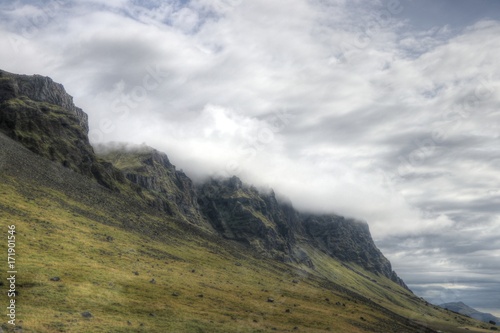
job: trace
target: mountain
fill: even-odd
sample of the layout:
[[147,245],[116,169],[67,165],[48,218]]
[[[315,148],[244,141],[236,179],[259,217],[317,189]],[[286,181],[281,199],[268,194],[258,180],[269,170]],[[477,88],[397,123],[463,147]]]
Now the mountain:
[[40,155],[82,174],[89,176],[94,179],[102,185],[111,189],[117,190],[123,182],[123,175],[106,162],[98,160],[93,151],[88,139],[88,129],[87,115],[79,108],[75,107],[71,96],[66,93],[62,85],[54,82],[49,77],[36,76],[16,75],[0,70],[0,107],[2,111],[0,115],[0,130],[8,136],[19,142],[32,151]]
[[498,325],[500,325],[500,318],[497,317],[489,313],[484,313],[477,310],[468,306],[462,302],[451,302],[449,303],[440,304],[439,306],[448,310],[465,315],[467,316],[486,323],[494,322]]
[[303,249],[306,244],[311,245],[333,257],[347,263],[354,263],[375,274],[384,276],[407,288],[403,281],[392,271],[391,264],[376,247],[371,237],[367,223],[333,215],[317,215],[303,214],[297,211],[288,203],[282,203],[277,200],[273,191],[266,193],[260,192],[254,187],[244,184],[236,176],[228,179],[212,179],[199,187],[199,202],[203,212],[215,229],[227,238],[243,242],[250,246],[256,251],[263,255],[287,262],[305,263],[314,268],[314,263]]
[[0,115],[0,130],[36,153],[84,175],[90,176],[102,185],[113,190],[135,187],[128,182],[135,184],[148,203],[169,214],[209,230],[215,230],[227,238],[246,243],[259,253],[285,261],[305,262],[314,265],[301,248],[303,243],[312,244],[342,261],[355,263],[375,273],[389,278],[405,287],[404,283],[392,270],[390,263],[375,246],[366,223],[332,215],[318,216],[301,214],[290,205],[278,202],[273,193],[261,193],[254,188],[243,183],[237,178],[210,180],[196,188],[191,180],[182,172],[177,170],[170,162],[167,155],[147,146],[128,148],[124,145],[117,144],[98,147],[98,158],[88,140],[87,115],[73,104],[72,97],[67,94],[62,86],[47,77],[16,75],[1,71],[0,76],[0,103],[3,111]]
[[403,281],[392,271],[391,264],[376,247],[371,237],[367,223],[332,215],[318,216],[301,214],[289,204],[278,202],[273,191],[266,193],[244,183],[237,176],[226,179],[211,179],[197,186],[182,172],[177,170],[170,162],[167,155],[147,146],[134,147],[116,143],[97,147],[99,157],[111,163],[122,171],[127,179],[151,194],[151,198],[158,201],[157,206],[207,230],[214,230],[226,238],[244,243],[261,255],[287,262],[306,263],[313,267],[312,261],[302,249],[302,244],[312,244],[340,260],[357,264],[376,274],[380,274],[407,288]]
[[196,190],[192,181],[184,172],[177,170],[175,166],[171,164],[166,154],[147,146],[141,146],[131,147],[124,144],[115,144],[101,145],[97,147],[97,153],[104,160],[108,161],[121,171],[127,180],[144,190],[143,192],[149,199],[151,205],[159,208],[169,214],[184,219],[186,222],[195,224],[207,230],[213,230],[206,219],[201,213],[197,200]]
[[[94,148],[89,144],[87,115],[76,107],[62,86],[45,77],[18,75],[0,71],[0,220],[16,227],[16,263],[19,273],[16,277],[17,327],[2,324],[2,331],[49,332],[267,332],[276,331],[331,332],[432,332],[466,326],[471,330],[486,326],[469,318],[452,314],[414,295],[392,269],[390,263],[373,243],[367,223],[335,215],[318,215],[299,212],[290,203],[279,200],[272,190],[260,190],[236,178],[211,179],[197,185],[171,163],[166,154],[149,147],[117,144]],[[0,251],[7,251],[7,242],[0,242]],[[6,273],[1,271],[1,281],[5,281]]]

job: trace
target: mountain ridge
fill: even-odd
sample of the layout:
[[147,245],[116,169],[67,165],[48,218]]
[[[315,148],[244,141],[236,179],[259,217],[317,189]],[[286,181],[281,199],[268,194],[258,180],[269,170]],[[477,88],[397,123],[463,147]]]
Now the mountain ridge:
[[10,106],[14,100],[17,107],[7,109],[2,114],[14,114],[10,119],[0,116],[0,130],[36,153],[60,163],[64,166],[93,178],[100,184],[114,191],[136,191],[149,205],[207,230],[218,232],[226,238],[245,243],[262,255],[283,261],[292,261],[314,265],[301,248],[304,243],[310,244],[331,256],[343,261],[355,263],[376,274],[380,274],[409,289],[392,269],[391,264],[374,244],[367,223],[332,214],[326,215],[302,214],[291,205],[278,202],[273,192],[265,194],[234,176],[227,179],[211,179],[195,187],[191,179],[173,165],[166,154],[148,146],[144,146],[133,149],[123,149],[123,145],[102,145],[97,155],[88,138],[88,117],[82,110],[73,105],[72,97],[67,94],[61,84],[54,83],[50,78],[37,75],[31,76],[0,72],[0,93],[0,104]]
[[[211,178],[197,186],[182,172],[178,171],[170,162],[166,154],[147,146],[138,147],[134,149],[125,149],[123,145],[100,146],[98,155],[119,168],[131,182],[146,190],[153,191],[157,197],[161,198],[164,205],[174,202],[174,209],[188,220],[209,230],[215,230],[226,238],[245,243],[262,255],[267,256],[283,261],[293,261],[313,265],[301,248],[301,243],[310,243],[342,261],[351,261],[377,274],[381,274],[408,289],[403,280],[393,271],[390,263],[374,244],[367,223],[331,214],[318,215],[301,213],[290,204],[279,203],[272,190],[268,193],[259,192],[255,187],[244,183],[236,176],[228,178]],[[130,157],[136,157],[131,162]]]
[[[22,256],[19,266],[23,271],[18,275],[19,319],[23,319],[23,332],[49,333],[54,332],[237,332],[246,333],[290,331],[297,327],[306,332],[381,332],[436,333],[432,329],[424,327],[413,314],[410,321],[389,304],[383,304],[383,292],[394,293],[393,297],[401,297],[409,304],[417,304],[424,309],[425,303],[387,279],[381,277],[377,284],[370,282],[375,276],[354,266],[348,269],[332,261],[324,253],[319,257],[306,248],[317,269],[325,269],[336,275],[337,282],[305,265],[291,265],[260,256],[242,244],[205,231],[182,220],[168,217],[161,211],[122,192],[112,191],[82,175],[33,153],[0,132],[0,159],[8,163],[0,163],[0,219],[16,225],[19,230],[19,252]],[[0,324],[4,332],[20,332],[8,326]],[[86,310],[94,317],[82,320],[81,315]],[[322,267],[322,259],[335,266]],[[439,314],[438,310],[428,306],[428,312]],[[353,281],[353,286],[345,285],[345,279]],[[361,277],[356,271],[370,276]]]
[[[273,191],[260,191],[236,177],[209,180],[197,185],[171,163],[167,155],[149,147],[131,150],[119,145],[94,149],[88,140],[88,126],[80,124],[87,119],[62,106],[71,98],[62,96],[61,86],[52,94],[41,88],[15,89],[16,84],[51,86],[51,80],[37,76],[29,83],[30,78],[0,71],[0,217],[17,224],[26,242],[19,243],[25,268],[19,284],[27,313],[37,313],[36,319],[24,318],[31,332],[76,331],[108,332],[111,327],[120,332],[259,332],[303,330],[307,332],[398,332],[433,333],[437,327],[448,327],[450,323],[480,327],[474,321],[449,314],[414,295],[392,269],[390,263],[375,246],[367,223],[334,215],[317,215],[298,212],[291,204],[277,198]],[[78,314],[90,309],[96,319],[82,319]]]
[[496,325],[500,325],[500,318],[495,316],[490,313],[481,312],[469,306],[462,302],[449,302],[438,305],[441,307],[451,311],[465,315],[470,317],[490,324],[492,320]]

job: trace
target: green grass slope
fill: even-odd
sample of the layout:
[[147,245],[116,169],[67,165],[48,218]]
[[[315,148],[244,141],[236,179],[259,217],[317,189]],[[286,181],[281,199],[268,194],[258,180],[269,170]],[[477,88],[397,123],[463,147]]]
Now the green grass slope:
[[[16,225],[17,305],[17,327],[9,326],[5,315],[0,323],[4,332],[13,332],[21,326],[24,332],[285,332],[433,332],[429,327],[447,328],[453,333],[461,326],[477,327],[479,323],[427,304],[389,280],[369,273],[357,266],[348,267],[321,252],[303,245],[304,250],[313,258],[316,270],[303,266],[286,264],[260,257],[242,245],[202,231],[181,221],[166,216],[129,196],[110,191],[81,175],[35,155],[0,133],[0,220],[2,239],[6,239],[7,225]],[[1,241],[0,253],[7,253],[7,241]],[[3,295],[0,299],[2,309],[6,308],[7,298]],[[6,273],[4,269],[0,273],[1,281],[6,281]],[[0,294],[5,295],[7,285],[3,283]],[[91,317],[81,315],[90,311]]]

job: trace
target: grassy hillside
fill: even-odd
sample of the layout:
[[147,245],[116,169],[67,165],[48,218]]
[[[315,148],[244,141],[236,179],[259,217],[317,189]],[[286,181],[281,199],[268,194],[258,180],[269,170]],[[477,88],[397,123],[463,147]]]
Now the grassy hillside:
[[[260,257],[241,245],[201,231],[183,222],[165,216],[124,195],[107,190],[81,175],[39,157],[0,134],[0,215],[2,239],[6,239],[7,225],[17,225],[17,322],[24,332],[362,332],[431,332],[426,326],[460,332],[453,327],[483,325],[428,304],[389,280],[369,273],[358,267],[348,267],[317,250],[303,246],[313,260],[317,270],[304,266],[293,266]],[[14,332],[3,317],[2,327],[5,332]],[[6,241],[1,241],[0,252],[6,253]],[[5,281],[6,273],[2,269],[0,281]],[[6,296],[0,300],[5,309]],[[92,316],[81,316],[87,311]]]

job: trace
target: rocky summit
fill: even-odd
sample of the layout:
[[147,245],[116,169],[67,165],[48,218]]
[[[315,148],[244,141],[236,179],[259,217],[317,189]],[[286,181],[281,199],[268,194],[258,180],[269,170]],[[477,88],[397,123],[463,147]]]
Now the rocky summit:
[[[479,323],[432,305],[413,294],[393,270],[390,263],[373,242],[367,223],[340,216],[299,212],[289,201],[278,199],[273,190],[262,190],[243,182],[237,177],[208,179],[197,184],[173,165],[166,154],[150,147],[114,143],[93,148],[89,141],[87,115],[75,105],[62,86],[48,77],[19,75],[0,70],[0,218],[19,229],[19,278],[20,315],[26,332],[289,332],[434,332],[442,328],[468,327],[468,331],[481,327]],[[15,328],[2,325],[2,331],[13,332]]]
[[54,82],[50,78],[37,75],[32,76],[16,75],[4,71],[0,71],[0,131],[19,142],[32,151],[75,171],[93,178],[102,185],[111,189],[118,189],[117,183],[123,183],[123,175],[108,163],[98,160],[88,139],[88,119],[87,114],[73,104],[73,98],[66,93],[62,85]]

